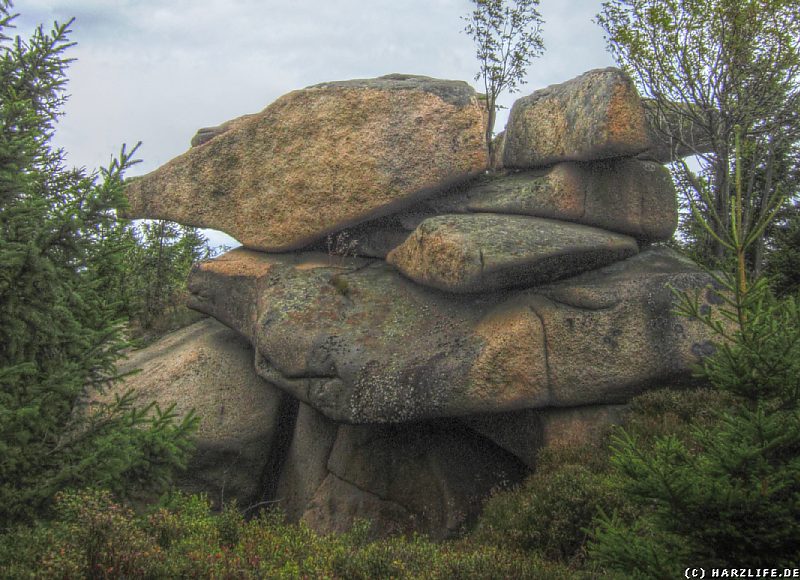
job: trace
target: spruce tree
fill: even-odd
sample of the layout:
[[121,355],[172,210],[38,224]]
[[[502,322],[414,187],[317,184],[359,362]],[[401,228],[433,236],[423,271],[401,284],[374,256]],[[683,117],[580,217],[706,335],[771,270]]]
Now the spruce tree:
[[[590,550],[594,558],[606,567],[639,577],[681,577],[687,568],[796,567],[800,562],[800,303],[792,297],[774,299],[766,278],[749,276],[746,256],[775,215],[763,215],[750,226],[743,224],[743,191],[741,163],[746,148],[737,133],[733,146],[737,167],[728,228],[715,234],[735,265],[730,272],[710,272],[717,287],[695,295],[679,294],[679,311],[705,324],[715,337],[716,352],[705,360],[698,373],[715,387],[735,397],[733,409],[721,409],[713,426],[694,429],[687,442],[675,436],[659,437],[653,447],[646,446],[622,429],[612,441],[612,462],[619,476],[619,485],[641,509],[637,519],[625,521],[608,513],[599,519]],[[718,305],[711,309],[702,296],[715,295]],[[698,215],[698,223],[711,233],[711,225]]]
[[175,317],[177,308],[185,308],[186,296],[186,282],[191,267],[198,261],[212,257],[214,253],[209,247],[206,238],[195,228],[181,226],[162,220],[154,220],[131,225],[127,228],[127,233],[132,239],[132,245],[126,239],[122,242],[126,247],[123,271],[127,277],[125,285],[122,289],[126,296],[127,314],[138,331],[147,331]]
[[67,487],[94,486],[108,488],[123,495],[165,485],[173,468],[184,463],[189,449],[187,437],[195,422],[191,416],[178,424],[171,410],[163,412],[153,405],[137,408],[130,393],[103,405],[90,404],[93,392],[102,391],[116,380],[115,363],[124,345],[116,307],[104,299],[106,280],[101,256],[97,251],[102,236],[115,225],[115,209],[123,202],[123,173],[133,162],[134,151],[125,150],[107,168],[93,174],[65,167],[65,153],[50,144],[64,100],[70,24],[55,24],[49,33],[40,26],[29,40],[9,36],[14,17],[10,0],[0,0],[0,521],[7,525],[45,512],[54,493]]

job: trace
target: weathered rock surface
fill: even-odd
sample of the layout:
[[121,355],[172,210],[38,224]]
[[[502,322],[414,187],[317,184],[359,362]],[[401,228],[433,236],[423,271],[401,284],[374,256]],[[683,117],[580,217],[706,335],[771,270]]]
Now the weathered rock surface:
[[321,534],[348,532],[358,519],[368,519],[371,525],[371,536],[378,537],[408,532],[417,529],[415,516],[398,504],[381,498],[374,494],[339,478],[330,472],[316,492],[301,519],[304,523]]
[[519,482],[528,472],[521,462],[456,421],[441,421],[385,426],[341,426],[328,462],[328,469],[339,478],[403,508],[414,517],[414,529],[440,536],[452,535],[476,517],[484,499],[500,484],[510,485]]
[[287,94],[257,114],[236,119],[203,134],[212,137],[148,175],[132,180],[126,188],[130,206],[126,216],[167,219],[190,225],[214,228],[228,233],[248,247],[268,251],[285,251],[300,248],[335,231],[390,212],[485,170],[488,162],[483,133],[484,113],[473,89],[467,83],[407,75],[391,75],[374,79],[325,83]]
[[627,405],[590,405],[576,407],[562,408],[530,409],[512,412],[461,418],[463,423],[517,457],[532,470],[536,468],[538,454],[543,448],[579,446],[598,442],[611,425],[621,424]]
[[455,534],[476,517],[484,500],[493,489],[519,482],[529,471],[522,462],[481,434],[455,420],[387,426],[352,426],[335,423],[308,405],[294,401],[254,374],[251,348],[239,335],[210,318],[164,337],[147,348],[133,352],[121,370],[141,368],[142,372],[127,379],[122,388],[135,388],[144,401],[156,400],[165,405],[175,402],[180,415],[194,407],[202,419],[196,438],[198,450],[178,485],[184,492],[207,493],[218,507],[235,499],[241,509],[250,510],[266,505],[279,507],[291,522],[303,521],[320,533],[348,531],[357,519],[370,519],[372,538],[399,532],[423,531],[439,539]]
[[[190,277],[191,305],[234,330],[223,330],[211,320],[161,341],[153,354],[136,353],[147,380],[132,378],[150,398],[197,408],[204,418],[185,489],[209,492],[220,503],[236,496],[242,506],[274,505],[320,532],[346,531],[361,517],[373,521],[373,536],[416,530],[445,539],[469,524],[492,489],[517,482],[535,469],[542,448],[590,444],[623,418],[628,399],[644,390],[691,381],[691,368],[712,349],[705,326],[674,314],[675,290],[697,292],[703,310],[720,301],[710,276],[671,250],[637,245],[670,238],[677,224],[676,193],[667,169],[647,160],[685,153],[655,131],[652,103],[640,99],[630,78],[618,69],[603,69],[536,92],[514,104],[507,129],[495,139],[494,174],[482,174],[488,162],[484,140],[484,110],[467,84],[406,75],[321,84],[284,96],[261,112],[198,131],[189,152],[128,185],[132,216],[162,218],[224,230],[248,246],[196,266]],[[659,119],[671,129],[691,111],[677,109]],[[705,147],[709,140],[690,126],[689,145]],[[249,350],[233,331],[252,343]]]
[[644,108],[632,80],[619,69],[609,68],[590,71],[564,83],[549,86],[517,100],[512,107],[506,128],[503,161],[504,168],[535,168],[562,161],[585,161],[640,154],[651,147]]
[[200,128],[191,140],[191,147],[197,147],[222,134],[238,124],[241,124],[245,119],[255,115],[247,115],[231,120],[216,126]]
[[275,502],[292,521],[302,520],[321,533],[347,531],[358,518],[369,517],[374,538],[396,532],[423,531],[437,538],[449,537],[475,518],[482,503],[494,488],[519,482],[529,471],[521,461],[467,427],[453,420],[387,426],[373,425],[353,426],[336,424],[301,402],[293,439],[284,464]]
[[482,214],[441,215],[424,220],[407,240],[388,254],[386,260],[415,282],[450,292],[483,292],[523,286],[538,286],[624,259],[638,252],[637,244],[633,238],[586,226],[534,217],[480,213]]
[[[711,280],[691,262],[666,249],[650,249],[630,259],[555,284],[506,294],[450,295],[427,289],[406,280],[382,261],[344,259],[332,266],[329,256],[309,253],[281,257],[236,249],[195,269],[190,279],[193,308],[211,314],[249,338],[257,352],[258,374],[336,421],[351,423],[398,423],[423,419],[556,406],[560,407],[623,402],[641,390],[690,376],[690,369],[708,349],[705,330],[698,323],[675,316],[671,286],[679,290],[703,289]],[[710,290],[705,297],[710,302],[717,298]]]
[[590,163],[564,162],[544,170],[513,173],[479,180],[476,185],[459,194],[467,211],[519,214],[571,221],[629,235],[647,241],[669,240],[677,226],[678,217],[676,192],[669,171],[658,163],[621,158]]
[[588,163],[578,162],[563,162],[545,169],[484,175],[469,183],[420,202],[398,213],[373,220],[330,236],[310,248],[336,255],[386,258],[389,252],[403,243],[424,220],[444,214],[486,213],[520,215],[562,220],[601,228],[634,237],[645,242],[668,240],[677,228],[678,217],[676,192],[668,170],[658,163],[627,158],[619,158]]
[[482,176],[471,182],[420,202],[396,214],[370,221],[332,236],[333,243],[315,245],[315,249],[335,254],[385,258],[391,251],[401,245],[423,221],[445,214],[480,213],[523,215],[567,221],[596,227],[632,236],[646,243],[670,239],[678,224],[677,195],[669,171],[658,163],[630,158],[617,158],[591,162],[563,162],[543,169],[503,173]]
[[[328,475],[327,463],[336,438],[338,425],[306,404],[299,402],[299,408],[289,447],[282,465],[276,488],[275,497],[271,499],[286,515],[290,521],[299,521],[306,511],[312,510],[312,501],[316,497],[316,509],[323,510],[325,491],[317,498],[317,493]],[[315,529],[323,527],[321,522]]]
[[122,373],[138,368],[143,371],[125,379],[120,389],[134,389],[142,402],[157,401],[162,409],[173,403],[180,416],[184,416],[193,408],[200,419],[199,429],[193,437],[197,449],[177,485],[189,492],[205,492],[216,505],[236,499],[239,507],[248,507],[260,497],[262,472],[270,456],[275,438],[280,401],[287,396],[258,377],[253,366],[253,349],[235,332],[210,318],[170,334],[144,349],[133,351],[119,368]]

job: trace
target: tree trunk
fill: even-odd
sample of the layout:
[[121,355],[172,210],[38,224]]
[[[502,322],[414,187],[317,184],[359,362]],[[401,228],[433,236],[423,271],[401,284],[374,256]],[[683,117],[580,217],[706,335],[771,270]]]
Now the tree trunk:
[[495,155],[496,153],[493,140],[493,131],[496,118],[496,96],[487,96],[487,120],[485,136],[488,154],[488,165],[490,170],[493,170],[495,166]]
[[[727,237],[730,224],[730,189],[731,187],[729,169],[727,157],[723,157],[718,155],[716,161],[716,168],[715,166],[717,188],[714,194],[715,207],[713,209],[716,213],[718,219],[711,222],[712,227],[717,235],[724,240]],[[713,256],[720,262],[724,257],[725,251],[725,247],[716,240],[712,239]]]
[[764,253],[765,247],[765,235],[763,232],[757,239],[754,244],[751,268],[751,275],[753,279],[755,279],[760,276],[763,268]]

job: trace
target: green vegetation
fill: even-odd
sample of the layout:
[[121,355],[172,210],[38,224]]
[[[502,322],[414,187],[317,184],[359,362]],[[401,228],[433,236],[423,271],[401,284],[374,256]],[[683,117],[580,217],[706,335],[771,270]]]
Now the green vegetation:
[[[792,204],[788,204],[776,218],[775,222],[771,224],[767,232],[768,246],[769,250],[766,256],[765,275],[778,296],[800,295],[800,201],[795,200]],[[800,184],[800,176],[795,182]]]
[[597,519],[589,555],[604,568],[639,577],[676,577],[690,564],[697,567],[792,567],[800,563],[800,406],[800,305],[792,295],[776,300],[765,277],[759,276],[766,234],[776,230],[775,218],[797,189],[789,177],[796,176],[798,90],[797,73],[800,68],[798,2],[645,2],[607,2],[599,21],[609,33],[610,46],[621,61],[637,73],[646,90],[655,97],[661,113],[672,105],[686,112],[683,120],[712,136],[710,153],[701,157],[705,174],[698,179],[680,162],[678,176],[693,189],[687,195],[692,210],[694,230],[709,239],[722,272],[711,272],[717,287],[717,308],[704,307],[699,296],[679,295],[679,311],[703,323],[715,338],[716,352],[705,360],[698,374],[720,392],[729,395],[731,404],[714,412],[709,423],[697,423],[682,437],[667,432],[647,444],[623,428],[612,439],[610,460],[620,488],[637,510],[634,519],[607,512]]
[[[359,523],[347,534],[318,535],[303,525],[286,524],[278,512],[263,512],[248,521],[231,505],[221,514],[212,514],[205,498],[176,494],[138,514],[112,497],[108,492],[91,490],[59,494],[54,520],[35,526],[20,526],[0,539],[0,576],[12,578],[27,577],[34,568],[40,577],[138,577],[151,578],[228,577],[453,578],[591,578],[606,572],[587,556],[587,539],[598,511],[616,512],[618,518],[633,522],[640,508],[634,501],[629,500],[609,460],[608,448],[598,441],[598,446],[548,449],[539,456],[540,470],[517,489],[494,494],[474,530],[461,539],[437,543],[419,535],[370,540],[368,522]],[[733,405],[731,397],[713,389],[683,391],[665,390],[648,393],[633,401],[626,428],[649,451],[663,434],[672,433],[686,442],[697,425],[711,426],[718,410]]]
[[[682,228],[691,241],[689,248],[698,261],[718,266],[727,254],[722,238],[736,219],[744,237],[755,235],[746,255],[748,272],[760,274],[765,252],[770,248],[764,232],[755,225],[774,215],[786,198],[797,194],[800,90],[797,76],[800,69],[800,2],[793,0],[612,0],[605,2],[597,20],[606,33],[609,48],[619,64],[631,74],[641,94],[650,97],[657,129],[674,149],[673,171],[691,215]],[[697,173],[676,152],[694,154],[700,169]],[[740,195],[741,216],[731,214],[732,198]],[[734,176],[737,169],[743,175],[741,192],[734,191]],[[737,152],[735,137],[738,133],[743,143]]]
[[107,283],[106,290],[107,300],[117,305],[119,316],[128,320],[128,332],[132,337],[148,340],[198,320],[202,316],[186,308],[187,293],[186,282],[193,264],[213,256],[214,252],[208,247],[207,240],[194,228],[179,226],[168,221],[156,220],[135,224],[119,222],[113,239],[109,240],[107,253],[94,262],[103,265],[113,264],[113,269],[99,274]]
[[[652,443],[644,446],[636,435],[622,429],[613,437],[611,463],[619,477],[620,488],[637,509],[637,518],[625,520],[617,514],[600,516],[590,553],[602,566],[642,577],[669,577],[680,574],[688,562],[697,567],[753,566],[792,567],[800,561],[800,503],[800,337],[800,305],[792,296],[776,301],[765,278],[749,281],[743,260],[734,273],[717,275],[722,305],[711,312],[701,308],[698,297],[681,296],[683,313],[703,321],[717,336],[716,352],[705,360],[700,374],[719,392],[729,395],[731,404],[712,413],[710,423],[695,423],[683,438],[675,434],[658,435]],[[729,233],[737,256],[744,256],[749,242],[743,241],[734,221]],[[733,199],[735,216],[739,202],[738,196]]]
[[48,514],[53,496],[61,490],[89,485],[103,486],[124,497],[167,488],[172,470],[184,464],[189,450],[188,435],[196,422],[191,416],[178,423],[170,409],[134,406],[130,393],[104,404],[89,404],[94,393],[102,392],[116,380],[115,363],[126,344],[123,334],[127,304],[121,292],[127,281],[111,282],[128,273],[128,266],[117,249],[130,231],[116,220],[115,210],[122,202],[123,172],[133,164],[134,151],[125,150],[100,174],[65,168],[64,153],[49,145],[64,97],[65,73],[69,60],[62,55],[69,46],[67,25],[57,25],[48,33],[40,27],[28,41],[6,35],[12,25],[11,3],[0,0],[0,285],[0,521],[4,526]]
[[[681,576],[684,566],[800,566],[800,306],[796,299],[797,207],[788,202],[797,175],[795,117],[780,117],[789,99],[797,106],[796,43],[775,27],[793,2],[761,2],[773,11],[754,13],[752,2],[609,2],[601,19],[619,56],[646,81],[648,57],[673,72],[659,80],[691,92],[708,54],[722,59],[728,70],[708,108],[684,99],[681,110],[692,123],[709,123],[717,139],[700,176],[678,165],[690,193],[693,230],[725,270],[715,273],[720,306],[709,311],[696,296],[680,296],[680,308],[716,333],[716,351],[699,370],[709,389],[655,391],[632,400],[625,424],[593,447],[546,449],[538,456],[538,471],[518,488],[491,496],[475,528],[459,539],[435,544],[421,535],[370,541],[366,522],[346,534],[323,536],[265,511],[246,521],[233,505],[215,515],[204,498],[170,493],[154,504],[136,503],[147,493],[169,490],[171,472],[186,462],[193,417],[178,423],[170,410],[136,407],[128,394],[106,404],[90,404],[92,394],[112,385],[126,327],[146,334],[177,309],[188,267],[209,252],[198,233],[159,222],[133,227],[115,217],[122,200],[123,174],[135,160],[127,149],[98,175],[64,168],[64,155],[49,146],[66,82],[67,25],[39,31],[27,42],[8,38],[11,3],[0,1],[0,451],[0,577],[125,577],[560,578]],[[475,2],[487,21],[473,20],[475,39],[480,22],[499,31],[493,3]],[[666,50],[695,47],[696,56],[646,51],[650,39]],[[736,30],[755,32],[765,51],[737,41]],[[483,75],[492,74],[494,44],[488,44]],[[765,87],[756,73],[769,64],[773,75]],[[335,276],[330,283],[343,295],[351,290]],[[710,27],[698,7],[708,7],[716,22]],[[764,118],[760,98],[777,107]],[[678,93],[652,89],[673,103]],[[761,251],[769,278],[759,276]],[[786,296],[774,298],[769,280]],[[706,28],[721,37],[703,37]]]
[[619,488],[636,508],[634,520],[608,512],[599,518],[590,554],[600,565],[642,577],[671,577],[681,573],[688,562],[697,567],[752,566],[796,566],[800,555],[797,541],[800,536],[800,418],[798,407],[800,378],[800,309],[793,298],[775,302],[763,281],[751,289],[741,310],[742,322],[704,365],[703,374],[717,390],[729,397],[730,403],[714,411],[705,421],[692,424],[690,429],[680,435],[667,432],[644,444],[638,435],[622,429],[613,437],[611,463],[619,478]]
[[498,96],[504,91],[515,92],[525,81],[526,68],[530,65],[532,59],[541,55],[545,49],[541,35],[542,18],[537,9],[540,0],[473,0],[474,8],[469,16],[462,19],[467,22],[464,31],[473,39],[480,68],[474,79],[483,81],[486,98],[487,123],[485,136],[489,157],[489,167],[494,167],[495,159],[494,128]]
[[233,507],[219,515],[212,515],[204,498],[176,496],[169,507],[163,507],[141,516],[115,502],[107,492],[85,491],[59,496],[57,508],[59,518],[50,524],[32,529],[21,529],[6,537],[0,548],[0,562],[12,562],[0,571],[4,578],[27,578],[34,569],[38,578],[84,577],[89,578],[127,577],[148,578],[315,578],[331,577],[360,579],[387,578],[576,578],[568,569],[513,550],[471,544],[467,541],[438,545],[418,536],[373,542],[366,541],[368,526],[364,521],[347,534],[320,536],[303,525],[287,525],[278,514],[263,514],[246,522]]

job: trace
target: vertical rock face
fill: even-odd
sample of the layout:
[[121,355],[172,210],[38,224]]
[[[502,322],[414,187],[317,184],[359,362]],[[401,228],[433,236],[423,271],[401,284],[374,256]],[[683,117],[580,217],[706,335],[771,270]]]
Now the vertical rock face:
[[341,426],[328,462],[328,468],[332,474],[362,490],[367,490],[382,500],[400,506],[412,516],[415,528],[440,537],[456,534],[479,513],[482,501],[498,484],[510,485],[519,482],[528,471],[519,460],[454,420],[387,426]]
[[[609,424],[623,420],[626,401],[646,389],[691,381],[691,368],[714,349],[705,326],[675,315],[675,290],[698,294],[704,310],[720,302],[710,276],[670,249],[645,244],[671,238],[677,223],[676,192],[666,168],[642,158],[662,155],[632,82],[619,70],[605,68],[539,91],[515,103],[505,135],[497,141],[506,168],[465,182],[486,167],[482,110],[473,91],[463,83],[400,75],[319,85],[289,94],[260,113],[200,131],[188,153],[127,187],[134,215],[165,218],[223,229],[247,246],[196,266],[189,279],[192,308],[208,313],[249,340],[255,353],[244,364],[260,376],[265,402],[254,401],[241,421],[265,447],[256,460],[244,435],[229,439],[252,459],[253,473],[236,485],[251,492],[257,480],[260,499],[323,532],[343,531],[359,518],[371,519],[377,535],[416,529],[440,538],[453,535],[471,522],[491,488],[518,481],[534,468],[542,446],[582,444],[599,438]],[[196,463],[194,482],[215,473],[216,454]]]
[[299,410],[284,464],[278,473],[274,474],[278,481],[275,495],[272,499],[291,521],[298,521],[311,506],[314,499],[328,476],[327,462],[336,439],[338,425],[306,404],[300,403]]
[[246,116],[205,132],[196,139],[197,146],[153,172],[128,184],[129,217],[166,219],[225,231],[250,248],[271,251],[294,250],[337,230],[386,213],[485,170],[488,162],[483,133],[484,113],[473,89],[463,82],[408,75],[391,75],[375,79],[326,83],[287,94],[257,114]]
[[512,454],[457,421],[441,421],[382,426],[367,425],[361,426],[338,425],[302,403],[289,454],[283,468],[275,502],[293,521],[301,520],[323,533],[346,531],[357,520],[369,516],[374,536],[383,536],[397,532],[423,531],[437,538],[452,536],[460,531],[476,517],[483,501],[495,486],[515,484],[529,472],[524,464]]

